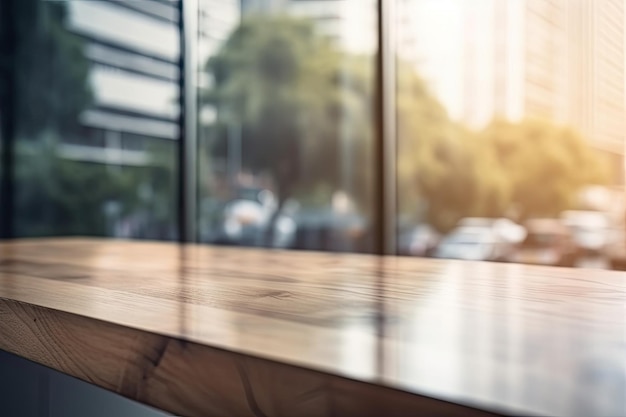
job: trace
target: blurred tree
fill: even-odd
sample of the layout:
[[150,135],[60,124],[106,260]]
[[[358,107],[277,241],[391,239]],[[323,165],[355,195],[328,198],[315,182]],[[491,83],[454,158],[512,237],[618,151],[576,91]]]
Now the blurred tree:
[[607,172],[585,140],[573,130],[538,120],[525,120],[518,123],[496,120],[482,132],[471,132],[450,121],[444,109],[433,97],[424,83],[410,66],[400,63],[398,70],[397,106],[398,116],[398,182],[400,211],[404,216],[429,223],[444,233],[454,227],[460,218],[470,216],[497,217],[515,214],[522,219],[538,216],[553,216],[573,205],[578,194],[585,186],[607,183]]
[[469,216],[490,217],[510,216],[514,210],[521,219],[540,216],[553,216],[574,205],[579,192],[587,185],[606,184],[608,174],[605,168],[582,138],[572,130],[544,121],[530,119],[515,123],[497,119],[481,132],[471,132],[452,122],[441,105],[431,95],[426,85],[411,67],[400,63],[398,67],[397,109],[398,113],[398,179],[400,212],[407,218],[426,222],[445,233],[455,226],[460,218]]
[[131,192],[120,193],[125,183],[122,171],[108,170],[106,166],[98,164],[90,164],[66,160],[57,156],[57,141],[54,134],[45,134],[35,142],[19,140],[16,146],[16,181],[19,188],[16,197],[16,205],[19,211],[16,227],[17,235],[22,237],[56,235],[106,235],[107,222],[102,203],[108,201],[118,201],[121,195],[130,196]]
[[[174,239],[175,215],[175,161],[171,156],[174,143],[154,143],[149,152],[151,159],[150,164],[144,167],[112,166],[68,160],[58,156],[58,139],[54,133],[45,133],[35,141],[18,141],[16,148],[16,181],[19,186],[16,204],[19,209],[17,232],[18,236],[79,235],[109,235],[114,233],[115,222],[125,218],[141,218],[139,224],[134,231],[133,237],[160,239]],[[114,213],[107,213],[107,208],[114,208]]]
[[[215,121],[211,129],[213,155],[224,159],[240,139],[242,169],[261,175],[268,174],[273,179],[280,206],[287,198],[297,195],[318,206],[339,188],[343,140],[351,142],[347,148],[356,162],[354,189],[363,190],[356,198],[365,211],[371,207],[371,165],[361,162],[370,160],[373,92],[372,63],[363,58],[339,53],[330,42],[316,35],[310,23],[283,17],[258,17],[244,21],[206,66],[213,79],[210,89],[203,93],[204,101],[216,109]],[[522,218],[553,215],[570,206],[578,190],[588,184],[602,183],[605,179],[601,166],[581,138],[572,131],[544,122],[530,120],[514,123],[497,120],[481,132],[472,132],[452,121],[411,64],[398,61],[397,66],[396,104],[399,142],[397,166],[400,215],[414,222],[427,222],[444,233],[455,226],[460,218],[469,216],[498,217],[511,214],[511,208],[516,208]]]
[[113,233],[114,223],[125,217],[139,219],[144,226],[134,235],[140,237],[171,238],[175,219],[175,172],[172,144],[155,143],[147,151],[153,161],[146,167],[111,166],[67,160],[60,156],[58,144],[73,136],[73,143],[80,142],[79,118],[81,113],[92,104],[92,94],[89,81],[90,64],[84,54],[82,39],[68,29],[68,6],[66,1],[22,0],[15,2],[14,17],[16,36],[15,55],[2,57],[4,64],[12,66],[15,73],[16,159],[16,189],[17,235],[22,236],[63,235],[109,235]]
[[93,100],[88,80],[89,64],[84,55],[82,39],[67,30],[67,3],[62,1],[22,0],[14,2],[15,6],[16,53],[14,57],[4,57],[13,61],[16,80],[16,99],[15,108],[17,136],[21,139],[32,139],[45,130],[52,130],[64,134],[70,134],[78,125],[78,116]]
[[[214,156],[223,157],[236,146],[233,131],[240,132],[241,165],[243,169],[258,175],[266,174],[273,180],[279,207],[290,197],[315,190],[334,190],[338,188],[341,147],[345,144],[355,156],[355,167],[364,175],[358,176],[354,189],[363,190],[362,183],[368,179],[367,169],[357,158],[367,155],[366,143],[370,137],[371,83],[367,81],[367,64],[364,58],[352,57],[339,53],[330,41],[316,34],[311,22],[285,17],[255,17],[243,21],[216,55],[208,61],[207,68],[213,79],[212,88],[204,93],[204,101],[217,109],[216,122],[213,129]],[[365,193],[353,197],[362,202],[367,198]]]
[[500,178],[507,178],[510,182],[510,205],[515,208],[521,220],[531,217],[554,216],[560,212],[573,206],[579,193],[584,186],[596,184],[605,184],[608,179],[608,173],[583,138],[572,130],[542,120],[528,119],[518,123],[496,120],[478,135],[479,146],[491,161],[490,168],[490,175]]
[[177,160],[173,156],[176,152],[176,145],[173,141],[153,139],[149,144],[146,151],[150,161],[144,166],[133,166],[115,167],[103,180],[112,180],[115,186],[112,196],[107,201],[114,201],[120,204],[121,211],[120,215],[127,219],[132,219],[138,224],[131,233],[132,237],[140,238],[172,240],[176,238],[177,182],[177,172],[176,168]]
[[15,152],[16,170],[15,174],[16,186],[15,208],[17,213],[16,233],[20,236],[32,236],[58,234],[105,234],[105,225],[102,204],[113,195],[118,183],[117,179],[111,178],[105,167],[59,159],[57,146],[58,138],[77,134],[80,113],[91,104],[92,96],[88,78],[89,64],[83,53],[83,42],[78,36],[67,30],[67,5],[65,1],[22,0],[14,2],[13,14],[15,44],[13,56],[2,55],[3,66],[11,67],[15,75],[15,88],[14,106],[16,146]]
[[414,222],[427,222],[440,231],[446,232],[454,226],[460,218],[470,215],[478,211],[481,203],[481,192],[486,195],[495,192],[487,186],[489,180],[482,173],[475,149],[469,141],[469,133],[450,120],[444,108],[434,97],[412,66],[399,61],[397,75],[398,168],[398,176],[399,208],[401,216]]

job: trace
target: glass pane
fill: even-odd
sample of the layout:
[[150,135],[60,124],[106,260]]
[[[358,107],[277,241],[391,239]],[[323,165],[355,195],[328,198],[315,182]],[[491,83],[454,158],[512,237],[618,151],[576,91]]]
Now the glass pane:
[[205,0],[199,2],[199,165],[199,237],[202,242],[227,244],[322,250],[371,251],[370,218],[372,201],[371,190],[373,83],[374,55],[376,48],[376,2],[372,0],[327,1],[260,0]]
[[178,5],[174,2],[139,0],[133,2],[24,0],[16,2],[17,52],[14,58],[17,78],[16,127],[16,232],[19,236],[63,235],[98,235],[142,238],[173,239],[176,235],[176,217],[175,166],[179,115],[178,62],[179,56]]
[[397,41],[397,87],[399,218],[398,248],[402,254],[439,257],[601,268],[611,268],[626,259],[624,243],[624,149],[625,143],[624,2],[620,0],[537,0],[515,1],[479,0],[398,0],[395,18]]

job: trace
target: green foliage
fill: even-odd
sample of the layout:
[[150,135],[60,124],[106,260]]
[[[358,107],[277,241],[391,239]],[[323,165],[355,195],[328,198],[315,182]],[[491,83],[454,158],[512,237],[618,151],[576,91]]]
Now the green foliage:
[[397,105],[398,137],[398,183],[400,212],[413,221],[426,221],[442,231],[451,229],[461,217],[474,210],[472,206],[477,204],[478,180],[479,170],[465,132],[451,121],[444,109],[431,94],[424,82],[409,65],[400,62],[398,72]]
[[89,64],[83,53],[83,43],[81,39],[67,30],[67,4],[63,1],[22,0],[14,3],[15,45],[15,55],[3,56],[3,64],[13,68],[15,75],[15,97],[14,108],[16,133],[16,231],[18,236],[33,236],[59,234],[104,234],[105,225],[101,204],[113,196],[118,188],[118,178],[107,171],[106,167],[79,163],[60,159],[57,155],[56,138],[61,135],[76,135],[79,115],[93,101],[88,81]]
[[57,142],[51,134],[34,142],[30,141],[18,141],[16,152],[16,179],[17,235],[22,237],[54,235],[103,235],[106,230],[106,221],[102,206],[103,202],[119,197],[120,188],[124,181],[120,172],[107,170],[106,166],[94,164],[86,164],[62,159],[57,156]]
[[370,83],[363,79],[368,76],[362,59],[341,55],[330,42],[316,35],[310,22],[282,17],[257,17],[243,21],[214,58],[208,62],[207,69],[214,77],[214,87],[203,95],[206,102],[217,107],[217,122],[212,133],[214,140],[213,156],[223,156],[227,153],[229,127],[240,126],[242,132],[243,168],[257,174],[266,174],[273,178],[280,200],[309,189],[319,189],[320,183],[337,184],[342,146],[347,146],[354,155],[363,155],[370,133],[368,119],[371,100]]
[[518,210],[518,215],[523,219],[532,217],[555,216],[561,211],[573,207],[579,192],[584,186],[594,184],[606,184],[607,174],[597,157],[581,137],[570,129],[539,120],[528,119],[518,123],[497,120],[480,133],[477,139],[482,152],[495,162],[492,166],[492,175],[509,180],[510,205]]
[[[168,140],[162,141],[154,140],[147,151],[151,160],[149,166],[140,168],[126,168],[125,172],[126,182],[119,191],[120,197],[128,192],[130,198],[122,198],[126,203],[128,210],[132,209],[150,213],[153,222],[160,224],[174,224],[176,220],[177,183],[176,156],[176,143]],[[137,194],[141,194],[138,190],[142,186],[151,189],[149,198],[142,198]]]
[[404,218],[411,218],[415,221],[426,221],[441,231],[447,232],[463,217],[477,216],[484,217],[519,216],[520,220],[531,217],[556,216],[560,211],[573,207],[578,194],[586,185],[607,183],[607,174],[597,157],[581,137],[571,130],[545,121],[527,120],[518,123],[496,120],[482,132],[470,132],[450,120],[442,107],[429,92],[424,83],[412,68],[401,64],[398,73],[398,134],[399,140],[398,167],[399,209]]
[[67,134],[76,130],[79,113],[92,102],[92,96],[88,81],[89,65],[83,53],[83,41],[66,29],[67,9],[65,1],[20,0],[15,2],[16,56],[7,58],[13,61],[16,78],[16,100],[15,107],[17,134],[24,139],[31,138],[46,130],[53,130]]
[[[329,42],[317,35],[309,22],[283,17],[257,17],[245,20],[206,67],[214,80],[211,89],[204,92],[203,99],[217,108],[217,121],[211,131],[213,157],[223,157],[227,154],[229,128],[236,126],[242,129],[243,168],[257,174],[268,174],[275,182],[281,200],[294,195],[304,204],[320,206],[340,185],[340,169],[347,155],[353,158],[352,185],[360,209],[366,213],[371,206],[372,145],[373,61],[341,53]],[[572,205],[576,195],[585,185],[606,182],[606,174],[583,139],[574,132],[547,122],[528,120],[517,123],[496,120],[481,132],[472,132],[453,122],[411,65],[398,61],[396,100],[398,144],[397,172],[400,216],[413,222],[428,222],[442,232],[450,230],[464,216],[498,217],[512,215],[514,210],[522,218],[554,215]]]
[[[153,143],[148,152],[153,159],[149,167],[124,167],[72,161],[59,156],[59,139],[80,136],[78,120],[80,115],[93,101],[88,79],[90,66],[84,55],[82,39],[67,29],[67,3],[62,1],[23,0],[15,2],[16,55],[2,57],[2,64],[13,67],[16,75],[16,100],[15,105],[16,127],[16,232],[18,236],[71,235],[106,235],[112,232],[112,218],[141,213],[143,219],[149,221],[151,229],[174,223],[176,179],[172,143]],[[117,205],[116,214],[107,216],[105,212],[107,205]]]
[[[149,219],[152,228],[170,228],[175,219],[175,187],[174,162],[171,143],[154,144],[150,152],[153,158],[149,167],[123,167],[73,161],[58,156],[58,140],[54,134],[48,133],[34,141],[17,140],[16,157],[16,179],[17,235],[22,237],[57,235],[107,235],[111,233],[111,220],[105,212],[106,203],[117,204],[120,211],[112,217],[117,218],[139,212]],[[168,235],[166,231],[151,230],[152,234]]]
[[427,222],[443,233],[451,230],[461,218],[472,216],[496,217],[506,215],[511,202],[511,187],[507,172],[502,172],[499,159],[483,141],[478,140],[478,135],[464,128],[450,119],[445,110],[428,89],[427,85],[410,65],[399,61],[397,74],[398,172],[399,210],[401,216],[414,222]]

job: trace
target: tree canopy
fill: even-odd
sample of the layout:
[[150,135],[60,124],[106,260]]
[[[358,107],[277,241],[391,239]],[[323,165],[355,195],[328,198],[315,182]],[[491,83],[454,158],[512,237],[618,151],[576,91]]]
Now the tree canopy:
[[[112,233],[104,208],[111,203],[120,206],[119,215],[128,215],[141,211],[151,222],[152,230],[160,224],[175,224],[175,171],[172,144],[168,143],[164,147],[157,143],[147,151],[152,159],[151,167],[124,167],[73,161],[59,155],[59,144],[69,137],[73,138],[73,143],[80,143],[82,131],[79,127],[79,115],[92,104],[92,94],[89,82],[90,63],[83,53],[84,41],[68,28],[68,11],[66,1],[22,0],[14,3],[15,54],[1,56],[3,67],[12,68],[16,77],[14,106],[15,124],[15,186],[16,234],[20,236],[63,235],[67,234],[102,235]],[[160,237],[169,235],[161,232]],[[152,236],[158,236],[151,230]]]
[[[206,65],[213,78],[212,86],[204,92],[204,102],[214,106],[217,116],[212,131],[214,156],[224,156],[229,151],[229,126],[240,126],[242,134],[242,167],[257,174],[268,173],[275,182],[280,198],[322,190],[331,191],[340,187],[341,168],[349,154],[355,164],[352,174],[361,210],[365,212],[370,205],[371,173],[373,78],[373,60],[341,52],[328,40],[318,35],[310,22],[286,17],[257,16],[246,20],[236,29],[218,52]],[[529,120],[514,122],[497,119],[481,131],[472,131],[451,119],[412,65],[398,60],[396,76],[396,105],[398,144],[397,174],[399,214],[412,222],[428,222],[442,232],[451,230],[462,217],[473,216],[490,217],[517,216],[521,219],[536,216],[552,216],[571,206],[579,190],[586,185],[606,183],[606,175],[586,142],[576,132],[547,121]]]
[[15,71],[16,85],[15,109],[17,136],[21,139],[35,139],[43,130],[53,130],[61,133],[76,132],[79,114],[92,102],[92,94],[88,79],[90,67],[84,55],[82,39],[67,30],[68,11],[66,1],[22,0],[15,2],[15,15],[14,22],[16,34],[15,56],[4,58],[11,61]]
[[[342,141],[346,142],[353,153],[363,155],[364,144],[371,134],[368,120],[371,104],[371,83],[367,82],[367,65],[362,65],[362,59],[341,54],[330,41],[316,34],[311,22],[284,17],[255,17],[243,21],[215,56],[208,61],[207,69],[213,77],[213,87],[204,93],[205,103],[215,106],[218,120],[213,128],[214,155],[223,156],[228,152],[230,127],[237,126],[241,132],[243,168],[258,174],[270,174],[281,200],[304,190],[310,191],[325,183],[337,184],[339,173]],[[362,165],[361,161],[355,161],[355,166]]]
[[497,119],[476,136],[480,151],[496,164],[491,164],[491,175],[507,179],[509,191],[509,206],[514,207],[522,219],[531,217],[556,216],[560,211],[570,208],[575,204],[579,190],[588,185],[608,183],[608,172],[583,138],[571,129],[542,120],[527,119],[517,123]]

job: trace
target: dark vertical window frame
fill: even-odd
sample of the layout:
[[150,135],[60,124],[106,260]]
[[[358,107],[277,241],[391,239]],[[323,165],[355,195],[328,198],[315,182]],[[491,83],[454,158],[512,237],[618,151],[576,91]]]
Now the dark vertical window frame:
[[196,134],[197,112],[197,96],[196,92],[197,80],[197,65],[196,61],[197,39],[197,23],[198,5],[196,0],[178,0],[179,20],[180,53],[179,62],[179,88],[180,112],[179,119],[180,133],[178,145],[178,193],[177,197],[179,242],[183,243],[195,241],[197,236],[195,224],[196,220],[197,164]]
[[375,130],[374,141],[374,198],[372,203],[374,210],[373,223],[374,253],[381,255],[396,255],[397,206],[396,151],[395,74],[394,9],[394,0],[378,0],[377,27],[377,36],[378,50],[376,56],[375,74],[374,117]]
[[15,143],[15,116],[14,105],[16,96],[15,87],[15,55],[17,39],[14,17],[15,0],[2,0],[0,4],[0,141],[0,168],[1,172],[0,179],[0,239],[14,238],[14,196],[15,188],[14,183],[15,177],[14,173],[15,157],[14,153]]
[[377,335],[376,356],[377,371],[384,374],[387,361],[386,350],[383,342],[388,336],[386,296],[386,283],[384,275],[385,265],[390,259],[383,256],[397,254],[397,176],[396,165],[397,153],[395,93],[396,89],[394,23],[394,4],[396,0],[377,0],[377,38],[378,48],[376,56],[374,87],[374,125],[374,135],[373,164],[374,168],[373,219],[374,253],[379,255],[376,285],[377,302],[375,317],[375,326]]

